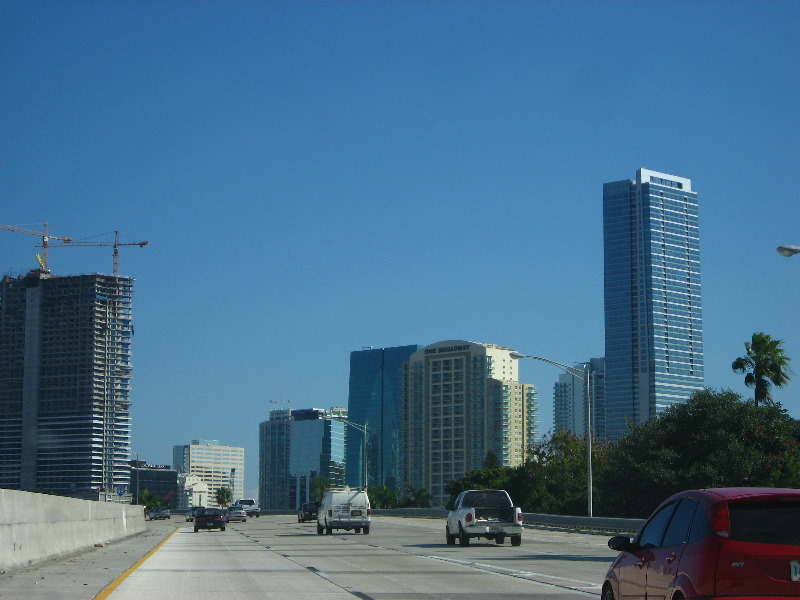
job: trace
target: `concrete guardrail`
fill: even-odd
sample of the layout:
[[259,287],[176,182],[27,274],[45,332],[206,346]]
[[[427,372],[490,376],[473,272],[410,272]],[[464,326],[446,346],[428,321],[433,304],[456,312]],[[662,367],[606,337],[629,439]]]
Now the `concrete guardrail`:
[[7,571],[28,566],[46,559],[71,553],[100,544],[104,544],[142,532],[146,529],[143,507],[129,504],[83,500],[0,488],[0,571]]

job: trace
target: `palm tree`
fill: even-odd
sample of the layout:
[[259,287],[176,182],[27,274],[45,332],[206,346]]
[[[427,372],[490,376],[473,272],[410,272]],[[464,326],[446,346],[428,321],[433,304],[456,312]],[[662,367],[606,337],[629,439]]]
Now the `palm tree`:
[[233,499],[233,494],[231,489],[224,486],[217,489],[215,495],[215,499],[217,503],[220,508],[226,508],[232,503]]
[[760,403],[774,404],[770,390],[771,384],[781,389],[789,380],[790,369],[789,365],[790,359],[785,356],[781,340],[775,340],[770,336],[762,332],[752,334],[752,341],[745,344],[747,355],[737,358],[732,364],[732,369],[736,372],[745,374],[745,385],[755,388],[754,398],[756,406]]

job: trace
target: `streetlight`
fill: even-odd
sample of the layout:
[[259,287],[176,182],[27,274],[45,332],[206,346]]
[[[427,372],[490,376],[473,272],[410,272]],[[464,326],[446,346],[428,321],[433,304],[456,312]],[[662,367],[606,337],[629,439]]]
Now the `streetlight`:
[[514,359],[528,358],[545,362],[559,368],[568,374],[584,382],[586,393],[586,415],[587,461],[588,497],[588,516],[593,517],[593,483],[592,460],[592,435],[591,412],[590,377],[590,363],[586,363],[586,367],[583,371],[542,357],[527,355],[517,352],[511,352],[510,357]]
[[350,421],[341,417],[327,415],[322,418],[327,420],[338,421],[350,426],[363,433],[362,447],[364,476],[364,488],[367,488],[367,478],[368,474],[367,463],[367,428],[366,424],[361,424]]
[[782,256],[786,257],[790,257],[796,254],[800,254],[800,246],[788,245],[782,245],[777,248],[777,252],[781,254]]

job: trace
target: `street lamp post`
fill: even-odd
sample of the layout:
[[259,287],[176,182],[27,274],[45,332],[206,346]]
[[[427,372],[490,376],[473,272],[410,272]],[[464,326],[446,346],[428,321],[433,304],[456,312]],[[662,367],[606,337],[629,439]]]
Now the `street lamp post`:
[[584,371],[541,357],[522,354],[518,352],[510,353],[511,358],[516,359],[528,358],[541,361],[550,364],[559,368],[568,374],[584,382],[586,394],[586,428],[587,448],[588,514],[589,518],[593,516],[593,482],[592,459],[592,428],[591,417],[590,370],[590,363],[586,363],[586,367]]
[[362,445],[363,463],[364,488],[368,488],[367,476],[368,478],[367,457],[367,428],[366,424],[356,423],[343,418],[329,415],[325,415],[324,419],[341,422],[356,429],[362,433],[363,437]]
[[786,245],[782,245],[777,248],[777,252],[786,257],[790,257],[796,254],[800,254],[800,246]]

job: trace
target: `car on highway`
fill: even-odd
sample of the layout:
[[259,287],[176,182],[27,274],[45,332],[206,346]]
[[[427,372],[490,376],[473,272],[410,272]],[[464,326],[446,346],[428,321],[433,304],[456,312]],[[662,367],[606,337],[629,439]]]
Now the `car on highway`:
[[214,508],[206,508],[198,511],[194,518],[194,532],[198,532],[199,529],[219,529],[224,532],[226,528],[226,518],[223,510]]
[[235,521],[246,522],[247,520],[247,515],[243,507],[239,505],[234,505],[227,508],[227,522]]
[[317,520],[318,506],[320,505],[316,502],[303,503],[298,510],[298,522],[302,523],[308,521]]
[[171,514],[170,510],[166,507],[152,507],[148,513],[148,520],[171,519]]
[[711,599],[800,597],[800,489],[752,488],[717,488],[685,491],[668,498],[657,508],[634,539],[624,536],[613,536],[608,543],[610,548],[621,552],[612,564],[603,582],[601,600],[620,600],[628,598],[658,598],[670,600]]
[[186,517],[186,521],[190,522],[193,521],[197,513],[201,510],[205,509],[205,507],[201,506],[194,506],[196,507],[191,507],[188,512]]
[[319,506],[317,516],[317,534],[324,534],[331,535],[333,530],[344,529],[348,531],[352,529],[356,533],[370,534],[371,508],[366,488],[333,488],[325,492]]

